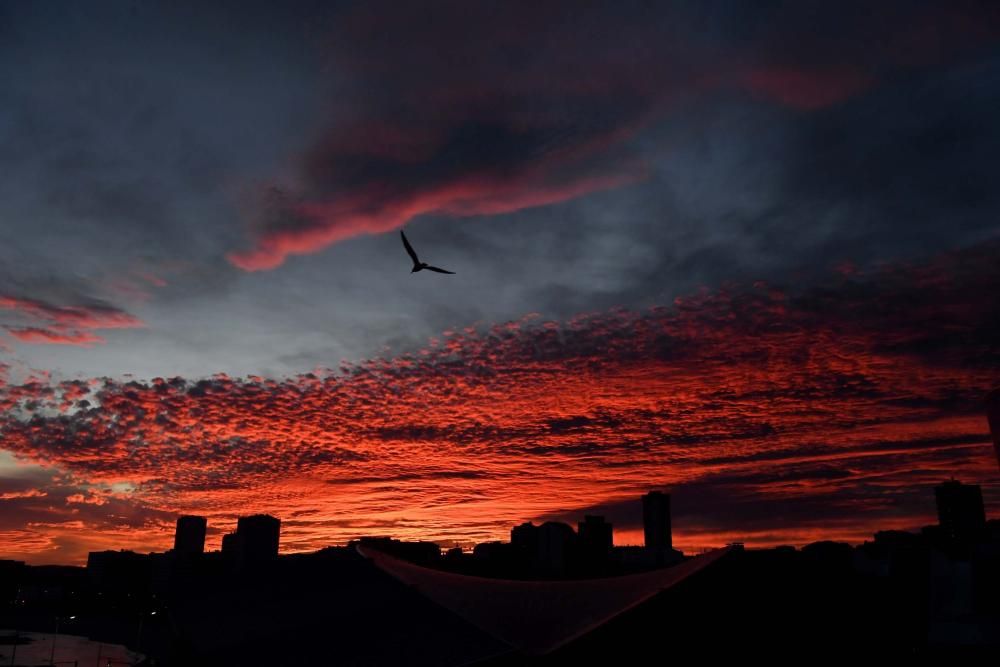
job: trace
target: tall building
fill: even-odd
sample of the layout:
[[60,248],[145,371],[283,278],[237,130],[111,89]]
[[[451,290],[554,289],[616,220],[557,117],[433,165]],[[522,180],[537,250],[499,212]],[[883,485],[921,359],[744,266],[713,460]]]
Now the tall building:
[[953,542],[971,544],[983,536],[986,526],[984,503],[980,485],[964,484],[955,480],[949,480],[934,488],[939,521],[944,538]]
[[510,540],[512,557],[520,567],[530,567],[537,563],[539,548],[539,527],[530,522],[526,522],[512,528]]
[[538,527],[529,521],[512,528],[510,541],[514,548],[520,551],[533,554],[537,551],[538,537]]
[[240,542],[239,535],[234,531],[223,535],[221,549],[227,559],[234,559],[238,558],[240,551]]
[[659,491],[651,491],[642,498],[643,508],[643,518],[645,547],[664,550],[672,548],[671,520],[670,511],[670,495]]
[[240,561],[245,562],[261,562],[277,558],[279,546],[280,520],[268,515],[259,514],[238,518],[236,533],[237,537],[236,544],[240,553]]
[[174,551],[176,555],[191,555],[203,553],[206,533],[207,521],[203,516],[182,516],[177,519],[175,532]]
[[611,523],[607,522],[603,516],[585,515],[584,521],[578,523],[578,536],[581,550],[588,556],[597,557],[608,554],[613,546],[613,528]]
[[576,544],[577,536],[570,525],[559,522],[546,522],[538,527],[538,541],[537,564],[546,571],[558,573],[565,571],[573,557]]

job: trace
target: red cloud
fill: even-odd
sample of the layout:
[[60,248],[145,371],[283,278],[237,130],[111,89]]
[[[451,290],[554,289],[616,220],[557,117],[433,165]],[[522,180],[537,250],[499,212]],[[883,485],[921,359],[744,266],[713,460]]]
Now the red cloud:
[[72,331],[64,332],[34,327],[21,328],[5,327],[12,336],[23,342],[45,344],[75,345],[88,347],[93,344],[105,342],[103,338],[87,332],[80,332]]
[[28,498],[35,498],[44,497],[48,495],[46,492],[38,489],[29,489],[22,491],[0,492],[0,500],[10,500]]
[[66,502],[70,504],[81,504],[104,505],[108,503],[107,499],[98,495],[85,495],[81,493],[73,494],[66,497]]
[[[56,384],[43,379],[1,389],[3,446],[21,458],[62,470],[82,485],[119,489],[108,508],[66,501],[67,522],[86,508],[89,545],[142,544],[139,526],[124,535],[96,518],[128,504],[142,517],[198,512],[222,528],[249,508],[282,516],[284,549],[299,552],[372,532],[464,543],[500,537],[519,521],[636,497],[648,488],[670,486],[675,491],[677,543],[691,548],[741,539],[751,543],[794,542],[826,537],[857,540],[877,528],[912,528],[930,520],[932,484],[953,475],[982,484],[991,508],[1000,500],[982,398],[1000,379],[1000,305],[992,298],[1000,284],[995,245],[915,265],[841,275],[815,290],[766,285],[706,292],[642,312],[620,311],[583,315],[561,324],[534,317],[484,330],[454,331],[417,353],[368,361],[331,372],[280,379],[215,377],[194,381],[179,378]],[[146,544],[161,545],[169,539],[168,526],[148,525]],[[31,530],[66,541],[85,530],[36,527]],[[634,534],[626,519],[619,523],[622,537]]]
[[274,229],[261,235],[253,250],[229,253],[226,258],[237,267],[249,271],[272,269],[280,266],[289,255],[312,253],[339,241],[364,234],[380,233],[403,227],[408,221],[420,215],[434,213],[460,216],[493,215],[565,201],[592,192],[613,188],[637,180],[639,169],[630,175],[582,177],[575,181],[560,185],[533,184],[523,177],[508,182],[491,178],[472,178],[445,184],[432,191],[420,192],[406,198],[381,202],[378,194],[350,197],[334,202],[304,202],[290,209],[301,222],[295,229]]
[[88,331],[95,329],[115,329],[145,327],[141,320],[119,309],[103,304],[94,304],[83,306],[72,305],[62,306],[50,304],[40,300],[0,295],[0,309],[10,310],[34,320],[46,321],[46,326],[30,326],[26,327],[6,326],[6,330],[19,341],[31,343],[77,345],[87,346],[97,343],[103,343],[104,339]]
[[828,71],[820,71],[787,67],[753,69],[745,76],[745,84],[750,90],[764,95],[787,106],[807,110],[823,108],[850,98],[874,84],[874,77],[866,72],[845,69]]
[[0,308],[16,310],[38,318],[48,320],[63,326],[91,329],[132,328],[145,326],[143,322],[131,315],[113,307],[104,305],[82,306],[57,306],[38,300],[12,297],[0,295]]

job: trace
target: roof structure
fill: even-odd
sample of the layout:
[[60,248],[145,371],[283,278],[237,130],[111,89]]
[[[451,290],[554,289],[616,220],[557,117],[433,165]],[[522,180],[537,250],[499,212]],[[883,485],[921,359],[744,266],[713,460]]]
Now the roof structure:
[[730,549],[718,549],[695,557],[675,566],[637,574],[595,579],[544,581],[509,580],[470,576],[428,568],[396,558],[369,546],[359,547],[358,552],[382,570],[501,641],[528,655],[546,654],[580,637],[715,562]]

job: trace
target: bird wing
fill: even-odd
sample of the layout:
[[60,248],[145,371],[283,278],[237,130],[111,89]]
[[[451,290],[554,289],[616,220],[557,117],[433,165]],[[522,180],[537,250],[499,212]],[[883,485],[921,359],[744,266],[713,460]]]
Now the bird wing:
[[407,239],[404,232],[402,230],[400,231],[403,243],[407,252],[416,266],[420,264],[418,257],[413,248]]
[[442,269],[437,267],[431,266],[427,266],[423,268],[425,268],[432,271],[445,274],[455,274],[455,272],[450,271]]

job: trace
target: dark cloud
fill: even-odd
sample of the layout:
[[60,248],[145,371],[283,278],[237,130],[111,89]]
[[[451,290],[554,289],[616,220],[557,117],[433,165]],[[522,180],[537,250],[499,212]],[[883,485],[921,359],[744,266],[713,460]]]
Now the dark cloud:
[[[343,4],[233,4],[81,8],[68,3],[23,4],[5,11],[0,101],[1,166],[9,176],[0,187],[0,292],[56,304],[109,303],[150,325],[146,331],[62,332],[33,322],[13,323],[3,351],[30,365],[92,375],[202,373],[204,369],[273,374],[415,348],[443,330],[508,320],[532,311],[563,320],[580,312],[662,303],[705,286],[814,273],[851,260],[859,267],[981,241],[996,234],[991,164],[996,148],[996,10],[988,3],[793,3],[573,3],[521,3]],[[446,284],[409,280],[396,236],[378,234],[413,218],[417,244],[463,277]],[[312,253],[267,276],[243,274],[224,260],[227,254],[248,266],[277,265],[289,253]],[[98,336],[111,344],[83,350],[23,342],[96,342]]]
[[668,4],[550,4],[543,10],[504,3],[446,3],[430,6],[365,7],[347,15],[331,37],[332,56],[349,72],[331,112],[333,126],[302,158],[296,182],[263,201],[253,248],[228,254],[230,261],[245,270],[275,269],[290,254],[308,254],[351,237],[393,230],[422,215],[469,216],[497,215],[560,202],[645,179],[651,171],[636,148],[649,128],[677,109],[678,98],[716,90],[749,90],[777,103],[811,111],[842,102],[903,69],[966,57],[1000,35],[1000,12],[975,3],[947,8],[890,3],[871,13],[865,5],[828,7],[815,3],[774,3],[747,13],[718,2],[695,8]]

